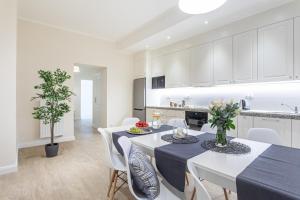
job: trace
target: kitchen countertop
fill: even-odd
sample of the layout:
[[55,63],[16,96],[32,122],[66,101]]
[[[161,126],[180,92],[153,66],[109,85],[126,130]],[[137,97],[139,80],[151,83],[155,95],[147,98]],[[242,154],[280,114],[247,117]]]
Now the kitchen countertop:
[[[241,116],[248,116],[259,117],[272,118],[291,119],[300,120],[300,113],[296,114],[296,113],[280,111],[275,111],[255,110],[242,110],[240,113]],[[209,111],[208,107],[182,107],[184,108],[177,107],[159,106],[147,106],[147,108],[152,109],[158,109],[173,110],[186,111],[203,112],[207,112]]]

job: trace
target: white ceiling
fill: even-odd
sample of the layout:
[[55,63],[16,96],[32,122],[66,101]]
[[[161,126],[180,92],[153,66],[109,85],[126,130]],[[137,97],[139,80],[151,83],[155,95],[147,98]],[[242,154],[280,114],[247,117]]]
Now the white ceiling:
[[[226,4],[217,10],[207,14],[199,15],[186,15],[178,11],[177,4],[178,0],[19,0],[19,18],[21,18],[86,34],[95,37],[117,42],[120,47],[134,51],[143,50],[147,44],[152,48],[158,48],[180,40],[182,40],[197,34],[202,33],[241,19],[270,9],[282,5],[292,0],[227,0]],[[167,35],[171,35],[172,39],[168,41],[165,40]],[[205,20],[209,21],[209,25],[203,25]]]
[[59,27],[70,30],[87,34],[96,37],[112,41],[116,41],[130,33],[144,24],[177,4],[177,0],[18,0],[18,16],[21,18],[46,24]]

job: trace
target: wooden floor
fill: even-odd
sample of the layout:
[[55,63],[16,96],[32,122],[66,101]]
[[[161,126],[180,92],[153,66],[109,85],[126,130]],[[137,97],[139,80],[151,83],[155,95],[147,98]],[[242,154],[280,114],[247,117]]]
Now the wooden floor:
[[[19,168],[17,173],[0,176],[0,199],[3,200],[99,200],[106,199],[106,195],[108,184],[109,169],[105,167],[103,159],[103,147],[101,144],[101,137],[96,131],[92,129],[89,122],[79,121],[75,123],[76,137],[76,141],[64,143],[60,145],[60,149],[59,156],[52,158],[45,158],[43,147],[37,147],[19,150]],[[224,199],[222,188],[206,182],[204,183],[212,197],[216,200],[220,200]],[[133,199],[129,191],[125,186],[122,190],[117,193],[115,199],[122,200],[129,200]],[[191,195],[192,185],[186,188],[188,198]],[[228,196],[231,199],[236,199],[236,195],[232,194]]]

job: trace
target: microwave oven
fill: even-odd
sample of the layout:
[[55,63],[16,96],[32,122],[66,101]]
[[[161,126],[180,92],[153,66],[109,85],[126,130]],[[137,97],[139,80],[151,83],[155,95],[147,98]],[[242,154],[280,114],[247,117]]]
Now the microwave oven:
[[158,89],[165,88],[165,76],[159,76],[157,77],[153,77],[152,80],[152,89]]

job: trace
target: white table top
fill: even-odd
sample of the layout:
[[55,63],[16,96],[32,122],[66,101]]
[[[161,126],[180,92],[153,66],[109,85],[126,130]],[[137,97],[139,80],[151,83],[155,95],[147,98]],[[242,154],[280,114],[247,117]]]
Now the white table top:
[[[188,160],[193,163],[197,166],[200,177],[211,182],[236,192],[236,177],[252,162],[271,145],[269,144],[258,142],[237,138],[236,138],[231,141],[239,142],[247,145],[251,147],[251,152],[247,154],[237,155],[219,153],[211,151],[207,151]],[[168,142],[162,140],[161,137],[163,135],[172,133],[172,131],[166,131],[158,133],[135,137],[130,139],[133,143],[139,146],[147,153],[152,156],[154,155],[154,149],[161,146],[169,144]],[[116,128],[111,128],[107,129],[110,133],[118,131],[126,130],[127,127],[118,127]],[[199,131],[189,130],[189,135],[199,135],[205,133]]]

